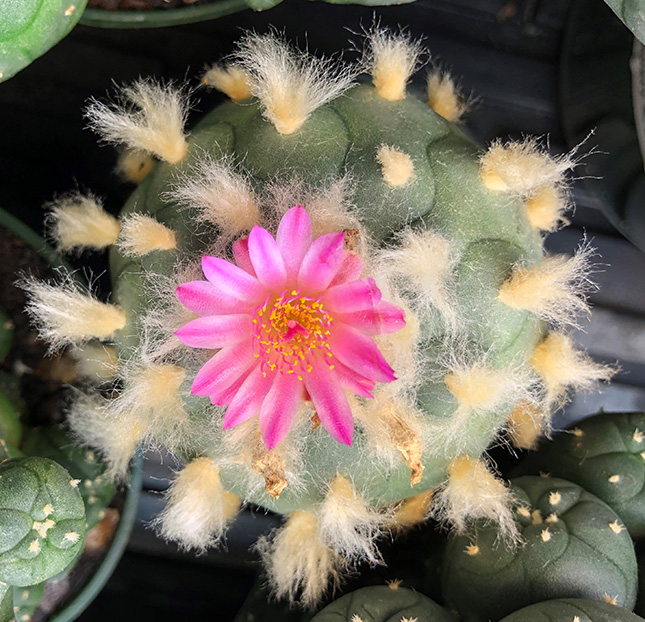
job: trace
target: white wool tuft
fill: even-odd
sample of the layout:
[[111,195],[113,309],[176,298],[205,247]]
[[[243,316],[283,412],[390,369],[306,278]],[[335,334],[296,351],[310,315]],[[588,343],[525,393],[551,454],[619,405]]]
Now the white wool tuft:
[[450,75],[439,70],[435,69],[428,74],[427,81],[427,100],[428,106],[438,114],[450,122],[459,123],[468,109],[468,103],[462,94],[457,88],[454,81]]
[[87,343],[79,346],[72,351],[79,374],[89,379],[99,383],[111,380],[117,375],[119,367],[119,363],[115,347],[110,345],[95,343]]
[[575,163],[572,153],[559,156],[551,156],[538,143],[535,138],[528,138],[522,141],[512,141],[505,144],[499,140],[495,141],[481,158],[481,175],[483,184],[492,191],[507,191],[522,195],[528,195],[537,189],[547,184],[565,184],[564,176],[566,172],[574,167]]
[[564,255],[546,256],[538,266],[529,268],[522,266],[516,266],[510,279],[500,286],[498,298],[509,307],[516,309],[530,311],[542,319],[558,325],[576,325],[579,314],[590,313],[585,294],[596,287],[589,278],[591,259],[595,250],[583,245],[572,258]]
[[146,363],[142,361],[140,364],[127,364],[122,373],[124,386],[117,397],[111,402],[111,410],[114,416],[139,422],[142,427],[150,431],[155,438],[161,436],[168,447],[178,442],[182,432],[188,420],[180,391],[182,384],[186,378],[186,372],[183,367],[167,363]]
[[368,505],[353,488],[351,483],[341,475],[337,475],[330,485],[329,491],[318,512],[318,527],[320,540],[328,547],[349,561],[366,561],[372,565],[384,563],[376,544],[376,539],[381,532],[388,519],[387,515]]
[[244,101],[252,97],[251,88],[249,84],[249,77],[246,71],[238,65],[233,64],[229,65],[214,64],[204,75],[202,81],[205,86],[216,89],[223,93],[236,102]]
[[126,479],[130,461],[136,450],[146,433],[146,428],[133,418],[116,416],[111,407],[113,402],[98,395],[80,394],[72,404],[68,417],[68,421],[72,431],[82,444],[86,444],[98,450],[108,466],[107,476],[114,479]]
[[216,160],[211,156],[203,155],[189,174],[185,176],[173,186],[172,190],[164,195],[166,199],[173,200],[186,207],[197,208],[200,218],[217,226],[226,237],[233,237],[249,231],[260,222],[262,217],[257,199],[247,176],[237,171],[233,163],[227,159]]
[[410,156],[399,148],[383,144],[378,148],[376,158],[381,167],[383,179],[387,185],[394,188],[405,187],[415,180],[414,164]]
[[313,514],[302,510],[298,510],[290,514],[286,524],[278,530],[272,540],[261,538],[257,546],[263,558],[271,586],[278,598],[287,598],[292,602],[297,602],[305,607],[311,607],[318,603],[330,586],[333,592],[339,582],[339,572],[345,564],[339,556],[321,543],[318,534],[317,517]]
[[545,386],[547,406],[552,407],[562,405],[566,400],[567,390],[572,389],[577,391],[592,389],[598,382],[607,381],[614,375],[616,369],[610,366],[597,363],[584,352],[576,349],[573,339],[567,335],[560,333],[551,333],[535,348],[531,362],[532,366],[538,373]]
[[189,108],[188,95],[181,89],[176,88],[171,84],[163,84],[150,80],[139,80],[128,86],[122,87],[119,102],[109,105],[93,99],[85,112],[90,128],[102,136],[105,141],[150,153],[171,164],[176,164],[186,156],[188,146],[184,129]]
[[571,208],[570,200],[566,189],[560,184],[547,184],[535,190],[526,200],[525,205],[528,219],[532,227],[540,231],[552,232],[570,223],[564,215]]
[[176,233],[152,217],[138,213],[130,213],[121,220],[121,232],[116,245],[124,256],[137,257],[142,256],[154,251],[160,251],[177,249]]
[[140,184],[145,178],[155,165],[156,161],[150,154],[145,151],[137,149],[122,149],[119,155],[115,171],[124,181],[136,184]]
[[530,450],[535,449],[543,432],[549,428],[550,420],[547,412],[536,403],[530,400],[524,399],[514,407],[510,415],[507,425],[509,437],[514,447],[519,449]]
[[451,461],[447,468],[448,480],[444,487],[437,492],[433,499],[432,515],[437,519],[452,524],[458,533],[466,532],[470,523],[481,520],[498,525],[501,538],[511,545],[519,544],[520,536],[514,518],[512,510],[514,499],[512,494],[503,481],[494,476],[483,462],[463,454]]
[[236,59],[248,74],[252,94],[260,100],[266,117],[281,134],[291,134],[299,129],[310,115],[318,108],[336,98],[354,84],[355,69],[341,65],[332,59],[320,59],[310,54],[295,49],[282,37],[274,33],[265,35],[249,33],[239,43]]
[[182,548],[195,549],[201,552],[218,543],[224,535],[227,524],[238,512],[241,500],[223,487],[219,474],[219,470],[214,461],[206,457],[201,457],[190,462],[177,474],[174,481],[165,496],[166,506],[154,522],[163,538],[177,542]]
[[399,247],[379,253],[379,263],[378,272],[405,291],[406,295],[411,296],[415,307],[420,307],[421,312],[434,308],[439,311],[449,332],[455,332],[457,325],[457,306],[453,290],[454,271],[459,259],[451,242],[435,231],[415,231],[408,229],[401,235]]
[[118,306],[101,302],[85,291],[81,287],[70,275],[62,282],[55,284],[46,283],[33,278],[25,278],[19,284],[26,292],[28,299],[26,310],[39,331],[41,338],[49,343],[52,351],[56,351],[67,345],[84,343],[92,339],[108,340],[112,338],[117,331],[123,329],[126,324],[126,313]]
[[418,65],[420,57],[425,51],[419,41],[413,40],[409,34],[403,32],[393,33],[389,30],[384,28],[376,28],[366,34],[366,49],[364,54],[363,63],[371,75],[377,94],[384,99],[391,101],[397,101],[405,98],[407,84]]
[[118,220],[106,212],[96,197],[77,193],[72,193],[63,196],[45,206],[48,211],[47,224],[51,236],[55,241],[57,249],[62,252],[81,251],[86,248],[100,250],[114,244],[119,234],[120,227]]

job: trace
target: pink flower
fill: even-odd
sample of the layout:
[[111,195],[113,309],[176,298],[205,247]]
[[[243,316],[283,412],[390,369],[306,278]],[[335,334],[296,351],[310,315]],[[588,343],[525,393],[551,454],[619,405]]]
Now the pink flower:
[[209,397],[213,404],[227,407],[223,425],[227,430],[259,414],[262,438],[270,450],[278,445],[289,432],[301,401],[310,398],[323,426],[338,442],[351,445],[354,420],[344,390],[370,398],[376,382],[392,382],[396,377],[371,337],[397,331],[405,325],[403,309],[381,299],[381,293],[372,278],[357,278],[363,268],[359,257],[343,249],[344,233],[329,233],[312,240],[312,225],[307,211],[298,205],[286,212],[279,225],[276,238],[259,226],[233,244],[234,264],[218,257],[202,256],[202,268],[207,280],[184,283],[177,288],[177,296],[183,305],[201,317],[188,323],[175,333],[182,342],[190,347],[220,350],[198,371],[192,386],[192,394]]

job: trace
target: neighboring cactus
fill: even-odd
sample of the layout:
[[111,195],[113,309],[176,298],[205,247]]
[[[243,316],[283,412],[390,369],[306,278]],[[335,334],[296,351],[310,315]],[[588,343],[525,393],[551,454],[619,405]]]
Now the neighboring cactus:
[[10,78],[48,50],[70,32],[80,18],[88,0],[10,0],[2,3],[2,18],[0,22],[0,82]]
[[628,610],[608,603],[584,599],[556,599],[528,606],[504,618],[499,622],[629,622],[643,622],[643,618],[639,617]]
[[511,612],[533,603],[554,598],[591,598],[632,609],[635,603],[637,587],[637,571],[634,547],[627,531],[618,517],[607,505],[577,485],[560,479],[528,476],[511,480],[511,489],[516,498],[515,517],[525,545],[513,551],[499,543],[497,530],[493,527],[480,526],[473,537],[455,536],[450,538],[444,555],[443,592],[447,604],[457,610],[464,622],[485,622],[499,619]]
[[[138,186],[117,220],[105,212],[94,197],[66,196],[52,206],[51,228],[61,250],[110,247],[114,304],[103,303],[69,282],[53,284],[29,281],[30,311],[54,348],[100,339],[117,345],[119,395],[110,401],[97,394],[81,396],[71,411],[75,433],[102,452],[115,475],[122,474],[138,444],[163,444],[188,462],[169,492],[169,504],[160,519],[160,533],[198,550],[219,541],[242,499],[290,516],[282,530],[261,544],[275,591],[310,605],[351,561],[380,562],[374,538],[392,526],[414,524],[431,512],[464,530],[471,519],[494,519],[511,540],[517,536],[506,486],[490,472],[480,455],[505,428],[520,447],[533,445],[570,388],[585,388],[612,373],[577,351],[563,329],[585,310],[588,252],[543,258],[541,233],[556,229],[565,219],[567,157],[552,159],[532,141],[494,145],[482,155],[458,128],[405,90],[423,50],[406,36],[378,30],[367,35],[367,52],[359,67],[369,67],[373,84],[354,84],[358,70],[297,52],[276,36],[247,35],[230,64],[210,70],[208,82],[233,98],[206,115],[189,135],[185,130],[186,92],[143,80],[123,90],[123,106],[93,102],[87,116],[105,139],[128,148],[119,170],[135,181],[155,157],[161,160]],[[428,102],[455,121],[464,104],[449,82],[433,73],[428,81]]]
[[607,4],[621,20],[632,32],[639,41],[645,44],[645,14],[641,0],[604,0]]
[[532,475],[542,472],[557,477],[562,477],[578,484],[608,504],[618,515],[632,537],[637,540],[645,537],[645,413],[602,413],[577,423],[568,430],[557,434],[552,440],[543,440],[535,453],[531,454],[515,469],[515,474]]
[[115,495],[115,487],[112,481],[104,477],[106,465],[101,461],[93,450],[74,443],[72,439],[58,426],[31,428],[21,447],[22,451],[29,456],[37,456],[51,459],[63,466],[78,483],[78,489],[82,497],[85,506],[86,526],[88,530],[98,524],[105,514],[105,509]]
[[0,467],[0,582],[13,586],[31,586],[42,582],[66,569],[82,550],[85,532],[85,510],[76,482],[63,467],[46,458],[18,458],[3,462]]
[[327,606],[319,612],[312,618],[311,622],[411,622],[415,620],[426,622],[454,622],[455,618],[445,609],[422,594],[400,587],[395,582],[388,586],[378,586],[366,587],[344,595]]

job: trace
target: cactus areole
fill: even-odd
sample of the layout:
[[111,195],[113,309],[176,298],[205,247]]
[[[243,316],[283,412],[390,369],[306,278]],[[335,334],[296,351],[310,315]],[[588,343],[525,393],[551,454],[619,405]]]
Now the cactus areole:
[[[66,283],[61,289],[33,282],[31,311],[55,347],[98,338],[116,345],[121,393],[111,402],[91,395],[81,398],[71,421],[78,434],[103,452],[117,475],[139,444],[162,444],[187,461],[171,489],[159,524],[162,535],[199,549],[217,542],[243,500],[289,515],[285,527],[262,545],[277,594],[314,602],[347,562],[380,560],[374,541],[385,530],[424,519],[429,511],[462,527],[470,519],[489,518],[512,526],[507,490],[479,457],[504,428],[521,447],[531,446],[571,387],[584,387],[609,373],[575,350],[564,329],[585,306],[586,255],[543,257],[542,235],[565,222],[567,157],[552,159],[533,141],[495,145],[482,154],[456,125],[466,105],[447,75],[429,74],[426,102],[406,91],[424,50],[407,36],[377,29],[366,36],[365,57],[354,68],[300,52],[275,35],[247,35],[227,63],[210,68],[203,81],[230,97],[186,132],[186,93],[169,85],[142,80],[122,90],[121,104],[92,103],[86,114],[104,140],[124,146],[118,169],[138,185],[117,220],[105,212],[94,197],[66,196],[52,207],[53,232],[62,250],[111,247],[112,301],[105,304]],[[367,66],[372,82],[357,79]]]

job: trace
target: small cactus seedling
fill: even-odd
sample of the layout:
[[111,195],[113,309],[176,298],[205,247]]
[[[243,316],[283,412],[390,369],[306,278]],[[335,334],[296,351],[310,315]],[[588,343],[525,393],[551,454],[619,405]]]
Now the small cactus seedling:
[[69,33],[79,20],[88,0],[2,0],[2,18],[0,22],[0,82],[8,79],[27,66],[35,59],[43,54]]
[[585,599],[575,599],[555,599],[531,605],[503,618],[500,622],[638,622],[642,622],[643,618],[624,608],[608,603]]
[[420,622],[454,622],[455,618],[445,609],[420,593],[401,587],[394,583],[390,586],[378,586],[366,587],[344,595],[327,606],[314,616],[311,622],[412,622],[416,620]]
[[[141,182],[117,219],[108,214],[93,196],[69,195],[52,204],[51,227],[60,250],[109,248],[114,304],[104,303],[70,283],[27,282],[32,315],[53,347],[82,347],[88,361],[100,350],[95,340],[109,341],[119,363],[110,367],[121,389],[115,400],[91,394],[80,397],[71,415],[75,433],[102,452],[115,475],[122,474],[137,446],[163,444],[187,462],[171,489],[159,523],[162,535],[198,550],[218,542],[243,499],[289,516],[282,530],[260,543],[276,593],[313,604],[350,562],[380,563],[375,538],[391,527],[414,524],[432,513],[464,530],[472,518],[496,520],[510,540],[517,536],[507,489],[480,458],[491,441],[507,428],[518,446],[532,446],[571,388],[584,388],[611,374],[575,349],[564,329],[583,310],[588,254],[543,257],[542,236],[565,221],[567,157],[551,158],[532,141],[494,145],[482,155],[455,124],[465,105],[449,79],[432,71],[423,102],[406,87],[424,51],[406,36],[378,29],[368,34],[365,57],[354,67],[299,52],[275,35],[246,35],[231,60],[210,70],[205,82],[231,97],[186,133],[186,91],[144,80],[124,89],[121,104],[93,103],[86,114],[105,140],[126,147],[119,169],[129,179]],[[371,83],[354,80],[363,68],[369,68]]]
[[554,598],[590,598],[632,609],[635,604],[637,568],[633,544],[625,527],[611,508],[576,484],[559,479],[529,476],[511,480],[511,489],[516,499],[515,517],[525,544],[514,551],[500,544],[496,528],[482,525],[478,528],[474,537],[456,536],[449,539],[444,558],[443,591],[447,604],[457,610],[464,622],[485,622],[499,619],[511,612],[533,603]]
[[575,482],[607,503],[618,515],[633,539],[642,539],[645,535],[645,413],[602,413],[577,423],[571,429],[559,433],[551,440],[543,440],[534,454],[529,455],[517,470],[518,474],[528,475],[543,472]]
[[82,550],[85,532],[85,510],[76,482],[63,467],[46,458],[17,458],[4,461],[0,466],[0,581],[11,586],[27,587],[40,583],[66,569]]

